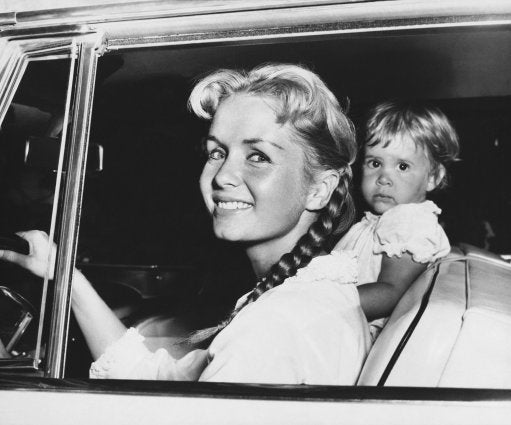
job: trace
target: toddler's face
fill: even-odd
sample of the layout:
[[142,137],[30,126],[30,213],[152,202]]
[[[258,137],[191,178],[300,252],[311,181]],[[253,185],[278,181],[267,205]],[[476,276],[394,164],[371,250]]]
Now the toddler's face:
[[424,149],[407,138],[396,138],[385,148],[383,142],[374,146],[366,146],[363,167],[362,190],[365,199],[375,214],[382,214],[391,208],[399,204],[412,203],[418,203],[424,201],[427,193],[436,187],[435,177],[430,162]]

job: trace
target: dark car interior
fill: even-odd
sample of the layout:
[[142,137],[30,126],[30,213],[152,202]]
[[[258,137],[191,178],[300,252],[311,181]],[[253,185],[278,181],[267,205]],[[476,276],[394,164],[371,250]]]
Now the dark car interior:
[[[511,190],[509,186],[511,168],[506,164],[511,152],[511,58],[508,54],[511,38],[509,28],[480,28],[443,29],[245,42],[137,49],[109,52],[99,59],[89,142],[103,147],[103,168],[89,167],[85,183],[76,263],[127,326],[143,325],[162,317],[158,323],[164,328],[169,317],[176,318],[176,341],[192,330],[216,323],[228,313],[238,297],[247,292],[255,282],[246,260],[236,247],[214,239],[199,191],[198,180],[203,162],[200,143],[207,130],[207,123],[197,120],[187,109],[187,97],[198,76],[220,67],[248,68],[264,62],[302,63],[316,71],[344,103],[360,134],[366,113],[373,104],[383,100],[399,98],[424,100],[442,109],[454,124],[461,141],[461,160],[452,167],[449,187],[431,197],[443,210],[441,221],[452,244],[468,243],[504,256],[511,254]],[[34,144],[52,137],[59,142],[69,66],[67,60],[31,62],[0,131],[1,172],[4,183],[0,192],[2,235],[34,228],[49,231],[56,172],[41,159],[28,163],[24,154],[28,138]],[[86,377],[91,358],[74,321],[70,328],[66,376]],[[2,276],[22,295],[34,305],[41,305],[40,287],[30,276],[1,263]],[[29,330],[20,340],[28,351],[34,337]],[[160,337],[157,325],[148,336]],[[358,195],[358,214],[365,209]],[[40,75],[45,75],[49,82],[40,84]],[[187,349],[178,343],[177,351]]]

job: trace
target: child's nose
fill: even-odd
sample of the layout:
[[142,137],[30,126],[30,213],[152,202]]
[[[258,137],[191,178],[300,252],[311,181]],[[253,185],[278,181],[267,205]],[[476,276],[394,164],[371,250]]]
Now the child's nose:
[[227,157],[223,163],[218,170],[214,178],[214,183],[219,187],[233,186],[234,187],[239,185],[241,181],[240,171],[239,168],[234,160]]
[[389,172],[387,170],[383,169],[382,169],[378,176],[377,182],[378,183],[376,184],[388,186],[386,185],[392,185],[392,179]]

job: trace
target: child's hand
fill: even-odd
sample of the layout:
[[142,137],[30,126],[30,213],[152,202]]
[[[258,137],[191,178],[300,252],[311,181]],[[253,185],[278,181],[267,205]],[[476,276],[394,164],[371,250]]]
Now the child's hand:
[[48,279],[53,279],[55,263],[56,249],[56,245],[49,241],[48,235],[44,231],[33,230],[24,232],[18,232],[17,235],[28,241],[30,246],[30,254],[26,255],[7,250],[0,250],[0,260],[2,260],[16,264],[30,271],[37,276],[44,278],[48,273]]

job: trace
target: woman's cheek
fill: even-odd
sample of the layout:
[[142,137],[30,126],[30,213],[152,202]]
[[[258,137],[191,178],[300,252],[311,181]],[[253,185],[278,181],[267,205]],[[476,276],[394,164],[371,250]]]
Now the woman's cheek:
[[207,208],[211,213],[213,209],[212,190],[213,175],[211,167],[206,164],[201,174],[199,181],[200,190]]

